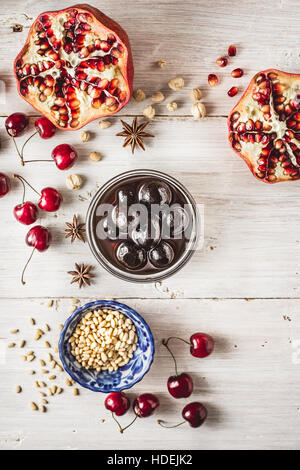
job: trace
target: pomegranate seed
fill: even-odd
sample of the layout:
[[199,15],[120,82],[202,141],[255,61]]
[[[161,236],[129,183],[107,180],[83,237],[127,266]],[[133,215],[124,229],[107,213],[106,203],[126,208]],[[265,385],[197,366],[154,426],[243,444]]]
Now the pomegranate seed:
[[238,69],[234,69],[231,73],[232,77],[237,78],[238,78],[242,77],[244,73],[242,69],[240,68],[236,68]]
[[234,45],[230,45],[228,48],[228,55],[231,56],[235,56],[236,54],[236,46]]
[[216,64],[220,67],[225,67],[228,63],[228,59],[225,57],[221,57],[216,60]]
[[231,97],[235,96],[238,92],[238,87],[233,87],[228,91],[228,95]]
[[209,74],[208,77],[208,83],[210,87],[214,87],[218,84],[219,80],[217,76],[218,75],[213,74]]

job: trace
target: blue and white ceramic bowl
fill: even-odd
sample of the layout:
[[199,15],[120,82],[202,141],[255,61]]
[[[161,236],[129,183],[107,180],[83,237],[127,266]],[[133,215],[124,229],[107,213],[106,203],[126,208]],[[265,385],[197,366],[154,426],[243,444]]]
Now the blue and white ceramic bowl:
[[[153,337],[150,328],[142,317],[134,310],[123,304],[113,301],[98,300],[98,301],[88,303],[76,310],[67,320],[61,333],[59,343],[59,352],[61,361],[68,374],[80,385],[93,391],[106,393],[117,392],[130,388],[140,381],[149,370],[153,360],[155,350]],[[72,335],[76,325],[84,314],[95,309],[110,309],[119,311],[131,319],[135,326],[138,337],[137,348],[132,359],[125,365],[121,367],[116,371],[110,372],[106,371],[98,372],[92,369],[86,370],[74,357],[71,353],[69,339]]]

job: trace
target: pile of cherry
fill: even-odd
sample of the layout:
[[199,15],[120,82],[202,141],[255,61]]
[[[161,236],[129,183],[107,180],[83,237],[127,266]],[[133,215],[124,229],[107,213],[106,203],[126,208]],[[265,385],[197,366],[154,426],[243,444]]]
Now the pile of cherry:
[[[14,214],[16,219],[21,223],[28,226],[36,222],[38,215],[38,207],[42,210],[48,212],[54,212],[58,210],[62,201],[62,196],[56,189],[49,187],[44,188],[39,192],[28,183],[22,176],[14,174],[13,177],[19,180],[23,186],[23,195],[22,202],[14,208]],[[28,117],[22,113],[14,113],[6,119],[5,124],[7,132],[12,139],[14,143],[22,165],[40,160],[24,160],[24,149],[26,144],[34,135],[39,134],[42,139],[48,139],[54,136],[57,128],[47,118],[43,117],[36,119],[35,124],[36,131],[27,139],[20,151],[16,143],[15,138],[21,136],[28,126],[29,122]],[[42,252],[48,249],[51,242],[51,235],[48,229],[40,225],[36,225],[30,229],[26,236],[26,241],[27,245],[33,247],[31,255],[22,273],[21,281],[24,285],[24,272],[35,250]],[[71,168],[74,164],[78,156],[74,148],[67,144],[62,144],[55,147],[52,152],[52,160],[41,160],[42,161],[54,161],[59,170],[64,170]],[[10,178],[6,175],[0,172],[0,198],[6,195],[10,190]],[[37,204],[30,201],[25,201],[26,183],[40,198]]]
[[[184,342],[190,346],[190,352],[194,357],[201,358],[209,356],[212,352],[214,348],[214,341],[212,337],[205,333],[198,332],[191,336],[189,341],[176,337],[171,337],[161,343],[167,348],[174,360],[175,368],[175,375],[169,377],[167,383],[167,387],[170,394],[176,399],[187,398],[193,393],[193,381],[191,376],[186,373],[178,373],[176,360],[168,344],[170,340],[176,339]],[[159,399],[153,393],[143,393],[136,398],[133,403],[133,409],[135,416],[132,422],[123,428],[115,417],[124,415],[130,409],[130,402],[129,398],[125,392],[113,392],[106,397],[105,402],[105,406],[112,414],[113,419],[118,423],[121,434],[139,418],[144,418],[152,415],[159,406]],[[168,426],[161,420],[157,421],[160,426],[168,428],[174,428],[188,422],[191,427],[196,428],[201,426],[207,418],[207,408],[201,403],[196,401],[187,404],[182,411],[182,418],[185,420],[175,425]]]

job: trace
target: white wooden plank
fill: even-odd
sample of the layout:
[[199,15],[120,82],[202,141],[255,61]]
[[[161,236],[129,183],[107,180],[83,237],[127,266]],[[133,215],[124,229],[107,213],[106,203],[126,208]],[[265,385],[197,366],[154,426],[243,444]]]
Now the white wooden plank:
[[[299,365],[292,362],[293,349],[291,341],[299,339],[300,330],[299,309],[299,300],[257,300],[249,302],[242,300],[155,300],[151,301],[133,300],[126,302],[141,313],[149,324],[155,337],[157,350],[154,363],[148,375],[129,392],[131,399],[139,393],[149,391],[158,395],[161,402],[160,410],[152,417],[139,421],[122,436],[103,405],[104,395],[80,389],[80,396],[74,397],[70,388],[66,387],[61,395],[49,398],[49,406],[46,415],[29,409],[29,401],[39,401],[37,391],[33,385],[35,379],[48,380],[38,372],[40,367],[36,360],[28,365],[18,358],[22,353],[20,349],[6,349],[6,344],[15,338],[7,333],[13,328],[19,328],[21,332],[17,336],[28,340],[26,350],[33,349],[38,358],[44,358],[47,352],[42,341],[33,342],[34,328],[28,324],[30,315],[35,318],[38,326],[43,327],[47,321],[53,329],[46,336],[53,345],[58,336],[57,327],[68,315],[71,299],[61,300],[57,309],[46,307],[47,299],[22,301],[23,300],[0,300],[1,315],[0,320],[2,363],[0,367],[1,410],[0,431],[0,448],[33,449],[194,449],[299,449],[300,391]],[[175,400],[166,391],[166,378],[173,373],[172,359],[161,344],[161,338],[179,334],[187,339],[191,333],[201,330],[212,334],[216,341],[215,351],[210,357],[202,360],[191,357],[184,343],[174,342],[172,347],[178,359],[179,370],[192,374],[195,386],[194,394],[189,399]],[[178,429],[168,430],[160,428],[156,423],[157,418],[165,419],[170,423],[180,422],[180,411],[187,402],[195,400],[203,401],[207,405],[209,416],[206,424],[200,429],[192,429],[187,425]],[[125,425],[133,418],[130,412],[120,420]],[[18,395],[13,390],[18,383],[23,386],[23,392]],[[58,375],[55,383],[64,385],[64,374]],[[26,369],[35,369],[37,373],[34,377],[26,374]],[[291,320],[284,320],[284,314]]]
[[[254,74],[261,70],[274,67],[290,72],[297,72],[298,51],[295,42],[298,32],[298,17],[299,3],[295,0],[275,0],[271,2],[258,2],[254,0],[249,2],[216,0],[213,4],[205,1],[175,1],[145,2],[141,0],[112,2],[107,0],[91,2],[120,23],[128,33],[132,44],[135,67],[135,87],[142,87],[149,96],[158,89],[164,91],[169,99],[178,101],[179,107],[175,115],[190,115],[190,102],[187,91],[194,86],[200,86],[203,92],[209,115],[226,115],[236,102],[236,98],[232,99],[227,96],[227,90],[234,84],[239,84],[241,89],[245,88]],[[0,77],[7,83],[8,95],[4,113],[10,113],[17,110],[35,111],[20,98],[16,96],[14,79],[12,73],[12,60],[21,49],[24,43],[31,23],[42,11],[62,8],[59,0],[43,2],[43,6],[33,0],[23,1],[13,0],[0,12]],[[218,57],[227,53],[227,47],[234,42],[238,48],[238,54],[225,69],[221,69],[214,63]],[[175,75],[182,75],[186,82],[186,88],[180,92],[174,93],[167,86],[168,81]],[[207,82],[208,73],[218,72],[221,84],[214,89],[209,89]],[[132,114],[141,113],[144,107],[144,103],[137,105],[131,103],[121,114]],[[245,76],[238,80],[232,79],[230,72],[235,67],[242,67],[245,71]],[[165,69],[158,69],[155,65],[156,61],[164,58],[169,64]],[[170,114],[164,104],[156,106],[157,113],[163,115]],[[12,26],[16,23],[22,24],[24,28],[22,32],[13,32]],[[64,6],[72,6],[74,1],[65,1]]]

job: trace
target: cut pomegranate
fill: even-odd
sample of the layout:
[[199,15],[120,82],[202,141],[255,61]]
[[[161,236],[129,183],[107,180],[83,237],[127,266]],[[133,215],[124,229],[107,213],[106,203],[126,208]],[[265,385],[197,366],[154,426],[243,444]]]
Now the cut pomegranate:
[[232,87],[228,90],[228,94],[230,97],[234,97],[238,92],[238,87]]
[[228,59],[225,57],[221,57],[216,60],[216,64],[220,67],[225,67],[228,63]]
[[213,87],[217,85],[219,80],[218,79],[217,75],[213,74],[209,74],[208,77],[208,83],[210,87]]
[[56,126],[64,130],[77,130],[92,120],[115,113],[124,107],[131,97],[133,78],[133,64],[129,40],[125,31],[114,21],[95,8],[88,5],[77,5],[66,9],[41,14],[32,25],[25,45],[15,60],[14,67],[18,90],[22,97]]
[[228,55],[231,56],[235,56],[237,51],[236,48],[236,46],[234,45],[230,45],[228,48]]
[[271,69],[259,73],[255,75],[243,96],[228,116],[229,138],[232,147],[245,161],[256,178],[268,183],[275,183],[280,181],[295,180],[300,179],[300,75],[287,73]]

